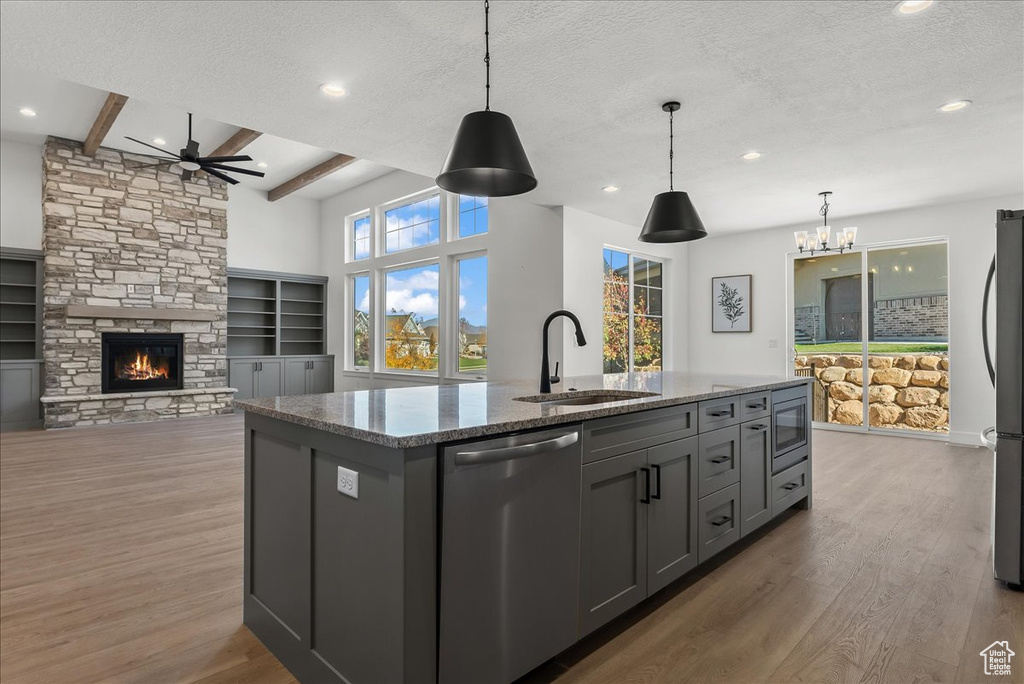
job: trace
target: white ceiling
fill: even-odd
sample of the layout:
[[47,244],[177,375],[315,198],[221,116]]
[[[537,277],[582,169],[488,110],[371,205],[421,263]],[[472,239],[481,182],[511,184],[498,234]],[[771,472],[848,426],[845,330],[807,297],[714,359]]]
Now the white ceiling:
[[[818,190],[834,190],[833,211],[839,224],[845,215],[1022,191],[1021,152],[1024,141],[1024,2],[940,0],[918,16],[894,16],[895,0],[856,2],[799,1],[641,2],[496,2],[491,6],[492,104],[513,117],[540,181],[532,201],[571,206],[639,225],[654,193],[667,189],[666,119],[659,105],[671,97],[684,102],[676,121],[676,188],[689,191],[711,234],[802,221],[817,222]],[[191,110],[204,116],[430,176],[437,174],[461,116],[482,106],[482,2],[208,2],[5,2],[0,5],[0,63],[122,93],[178,111]],[[331,101],[316,90],[325,81],[341,81],[350,95]],[[963,97],[976,104],[957,114],[938,114],[936,106]],[[743,162],[738,156],[752,148],[765,153],[757,162]],[[607,183],[622,186],[616,195],[600,192]]]
[[[107,95],[106,91],[19,69],[5,63],[0,66],[0,138],[40,145],[48,134],[77,140],[84,140]],[[149,154],[156,152],[124,138],[130,136],[152,144],[155,137],[165,140],[164,150],[179,151],[187,141],[187,114],[185,110],[170,106],[156,105],[131,97],[104,139],[104,146],[133,152]],[[334,155],[331,151],[265,134],[248,145],[242,152],[253,157],[254,162],[233,165],[265,172],[264,178],[235,175],[245,187],[265,191],[273,188]],[[323,199],[393,171],[390,167],[361,159],[297,191],[296,195],[314,199]],[[238,127],[200,116],[193,116],[193,138],[200,142],[200,152],[209,153],[234,133]],[[37,111],[37,116],[29,118],[18,113],[23,106]],[[266,169],[256,167],[257,162],[267,163]]]

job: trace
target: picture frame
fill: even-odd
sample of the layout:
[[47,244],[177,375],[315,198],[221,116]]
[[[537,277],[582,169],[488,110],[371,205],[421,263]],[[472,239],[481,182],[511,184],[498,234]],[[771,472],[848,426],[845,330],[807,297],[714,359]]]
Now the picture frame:
[[712,278],[712,333],[752,333],[752,274],[717,276]]

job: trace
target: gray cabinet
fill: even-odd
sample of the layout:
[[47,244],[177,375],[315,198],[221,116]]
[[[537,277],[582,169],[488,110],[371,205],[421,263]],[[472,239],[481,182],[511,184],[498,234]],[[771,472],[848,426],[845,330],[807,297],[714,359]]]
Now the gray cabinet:
[[699,432],[706,432],[738,423],[741,419],[741,412],[742,396],[737,395],[699,402],[698,406],[699,424]]
[[698,443],[697,436],[650,448],[647,453],[652,480],[651,502],[647,510],[648,518],[647,540],[648,548],[648,595],[658,591],[697,565],[697,520],[695,503],[697,499],[697,463]]
[[580,613],[580,636],[587,634],[641,601],[647,596],[647,505],[640,502],[649,499],[648,482],[647,451],[636,451],[582,466]]
[[743,537],[760,527],[771,519],[771,457],[772,433],[770,421],[766,419],[746,422],[740,426],[740,533]]
[[775,517],[797,502],[809,496],[810,491],[810,479],[809,462],[805,460],[772,477],[771,482],[772,517]]
[[739,426],[733,426],[699,434],[699,495],[703,497],[732,484],[740,481],[739,437]]
[[15,430],[41,426],[41,361],[0,361],[0,430]]
[[703,562],[730,545],[740,538],[739,511],[740,484],[737,483],[701,499],[698,506],[698,520],[699,562]]
[[334,385],[334,365],[332,356],[319,356],[315,357],[285,357],[285,394],[289,396],[332,392]]
[[228,269],[227,353],[229,357],[324,355],[326,349],[327,277],[241,269]]

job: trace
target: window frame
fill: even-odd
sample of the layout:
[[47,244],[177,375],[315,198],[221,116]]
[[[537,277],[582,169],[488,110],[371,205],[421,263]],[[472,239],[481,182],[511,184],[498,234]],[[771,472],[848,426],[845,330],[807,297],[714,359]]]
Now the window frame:
[[[448,362],[450,370],[448,377],[462,380],[485,381],[488,375],[486,366],[483,373],[476,372],[470,373],[464,372],[459,369],[459,347],[458,343],[459,327],[460,261],[483,257],[488,258],[487,267],[488,280],[487,289],[487,296],[489,304],[490,286],[490,263],[487,250],[478,249],[470,251],[454,253],[449,256],[450,264],[449,269],[450,291],[452,295],[449,299],[450,312],[447,317],[448,339],[454,342],[450,347]],[[474,234],[472,237],[486,234]]]
[[[635,311],[635,288],[638,287],[635,280],[634,261],[638,259],[657,262],[661,265],[662,284],[660,288],[662,296],[661,307],[661,314],[657,316],[661,322],[661,345],[662,359],[661,372],[670,372],[672,367],[671,348],[671,325],[668,321],[667,311],[670,311],[671,299],[669,280],[672,259],[605,243],[602,247],[601,283],[602,291],[601,324],[602,328],[602,375],[610,375],[616,373],[605,373],[603,369],[604,363],[604,352],[603,341],[605,312],[603,303],[605,279],[604,274],[604,250],[610,250],[625,254],[627,258],[628,272],[628,293],[627,316],[628,344],[626,369],[619,373],[651,372],[635,369],[634,323]],[[639,285],[649,290],[650,286]]]
[[[374,247],[370,258],[391,258],[437,247],[444,242],[445,228],[448,222],[449,209],[445,200],[445,191],[436,186],[425,190],[416,192],[398,199],[389,201],[374,208],[375,222],[371,224],[371,241]],[[386,248],[386,215],[389,211],[433,197],[438,194],[439,217],[438,236],[438,242],[398,250],[393,252],[388,252]]]
[[[449,205],[448,210],[453,219],[450,223],[450,241],[470,240],[488,235],[490,232],[490,211],[491,207],[490,200],[492,198],[487,198],[488,220],[487,230],[483,232],[476,232],[470,235],[460,236],[461,224],[460,200],[463,195],[454,193],[448,193],[449,197]],[[469,194],[464,196],[471,197]]]
[[[373,273],[369,269],[345,274],[345,301],[346,313],[343,324],[346,330],[344,350],[345,356],[343,364],[344,370],[366,375],[372,371],[374,359],[373,347],[376,336],[374,330],[374,290]],[[368,360],[366,366],[359,366],[355,364],[355,341],[354,318],[356,309],[355,304],[355,280],[362,277],[368,278],[368,287],[369,309],[367,314],[368,322],[367,334],[369,335],[368,350]],[[361,260],[357,264],[367,260]]]
[[[377,343],[371,342],[372,348],[380,361],[379,366],[380,372],[395,375],[436,378],[440,377],[445,346],[441,337],[442,315],[443,302],[442,297],[444,270],[442,266],[442,260],[438,257],[432,257],[411,262],[406,262],[380,269],[377,274],[380,285],[381,296],[377,304],[381,311],[375,330],[377,334]],[[385,328],[388,313],[387,308],[387,276],[392,273],[402,271],[413,270],[434,265],[438,266],[438,328],[439,334],[437,355],[438,361],[437,370],[417,370],[388,368],[386,364],[386,332]]]
[[[365,263],[375,256],[374,235],[375,221],[373,209],[363,209],[345,217],[345,237],[344,258],[346,265],[351,264],[360,265]],[[355,222],[364,218],[369,218],[370,239],[369,252],[367,257],[360,259],[356,259],[355,252]]]

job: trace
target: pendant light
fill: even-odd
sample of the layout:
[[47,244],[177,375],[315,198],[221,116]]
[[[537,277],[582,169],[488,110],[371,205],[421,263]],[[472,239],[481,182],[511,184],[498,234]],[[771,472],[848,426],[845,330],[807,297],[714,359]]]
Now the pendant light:
[[670,114],[670,190],[656,195],[639,237],[639,241],[657,243],[686,242],[706,237],[707,233],[700,218],[692,204],[686,192],[674,191],[673,182],[674,148],[673,114],[681,108],[680,102],[673,101],[662,104],[662,110]]
[[494,197],[516,195],[532,191],[537,185],[537,181],[512,121],[507,115],[490,109],[489,102],[490,87],[489,76],[490,59],[489,48],[489,0],[484,0],[485,34],[486,103],[485,110],[468,113],[462,120],[440,174],[436,179],[438,186],[450,192],[466,195]]
[[[829,191],[823,191],[817,194],[824,200],[818,214],[822,216],[822,225],[811,231],[800,231],[794,232],[794,239],[801,255],[806,249],[812,256],[817,252],[827,252],[832,251],[828,244],[831,236],[831,227],[828,222],[828,216],[830,208],[829,198],[833,193]],[[857,236],[858,227],[851,226],[839,230],[836,235],[838,252],[842,254],[848,249],[852,249]]]

